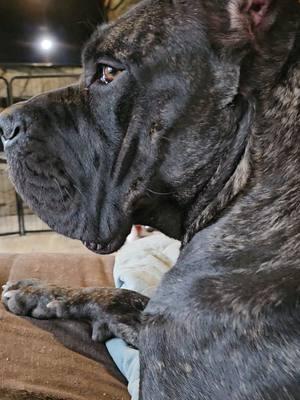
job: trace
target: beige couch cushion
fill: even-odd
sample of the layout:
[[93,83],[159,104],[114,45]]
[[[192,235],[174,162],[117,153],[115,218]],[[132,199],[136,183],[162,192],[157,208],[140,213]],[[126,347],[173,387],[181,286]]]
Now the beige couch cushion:
[[[28,318],[20,318],[9,313],[0,304],[0,399],[61,400],[129,400],[125,383],[109,356],[104,345],[93,343],[90,338],[90,327],[84,323],[65,321],[39,321]],[[39,278],[49,282],[67,286],[79,287],[84,286],[113,286],[112,273],[114,257],[102,257],[91,255],[37,254],[32,255],[0,255],[0,282],[1,286],[8,280],[13,281],[26,278]]]

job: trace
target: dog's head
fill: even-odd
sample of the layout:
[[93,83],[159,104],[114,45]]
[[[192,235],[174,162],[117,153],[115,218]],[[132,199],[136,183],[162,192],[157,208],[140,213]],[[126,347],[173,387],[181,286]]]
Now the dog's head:
[[[280,52],[286,53],[292,42],[292,15],[297,2],[282,0],[146,0],[115,23],[99,28],[85,48],[83,55],[84,73],[80,84],[39,96],[5,111],[1,117],[1,126],[12,179],[18,191],[30,206],[55,230],[65,235],[85,241],[91,249],[101,253],[114,251],[121,246],[134,223],[148,224],[178,238],[182,237],[189,211],[197,199],[203,208],[216,196],[233,174],[244,153],[251,121],[247,97],[255,97],[254,91],[271,84],[275,67],[281,65]],[[278,19],[281,14],[287,16],[284,27],[280,26]],[[271,60],[274,43],[278,44],[276,60]],[[266,67],[263,74],[259,72],[262,66]]]

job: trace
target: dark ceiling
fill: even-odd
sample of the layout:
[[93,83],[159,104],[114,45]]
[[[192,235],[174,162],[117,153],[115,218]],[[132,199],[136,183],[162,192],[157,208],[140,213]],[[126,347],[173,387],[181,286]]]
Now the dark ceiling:
[[[104,18],[103,11],[100,0],[0,0],[0,64],[23,63],[50,63],[58,65],[78,65],[80,62],[80,49],[91,33],[96,25],[102,22]],[[50,38],[53,43],[52,51],[46,51],[41,48],[40,44],[42,40]]]

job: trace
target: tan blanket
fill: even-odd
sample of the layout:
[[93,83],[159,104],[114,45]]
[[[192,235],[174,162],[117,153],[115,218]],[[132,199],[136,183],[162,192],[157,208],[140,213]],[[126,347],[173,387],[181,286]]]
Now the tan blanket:
[[[19,400],[19,399],[42,400],[129,400],[127,390],[122,377],[114,365],[108,354],[104,345],[93,343],[90,338],[90,329],[87,324],[68,321],[39,321],[28,318],[22,318],[9,314],[0,304],[0,399]],[[13,281],[30,277],[42,279],[48,282],[74,287],[85,286],[113,286],[112,273],[113,257],[102,257],[90,255],[38,254],[30,255],[0,255],[0,282],[1,286],[8,280]]]

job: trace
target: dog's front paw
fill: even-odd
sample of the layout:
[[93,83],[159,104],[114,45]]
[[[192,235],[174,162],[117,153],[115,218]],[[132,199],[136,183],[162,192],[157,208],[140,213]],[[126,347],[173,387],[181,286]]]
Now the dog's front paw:
[[40,280],[32,279],[28,279],[16,282],[8,282],[3,286],[3,290],[1,298],[3,303],[9,311],[17,315],[28,316],[44,319],[55,317],[55,311],[47,306],[54,298],[54,295],[47,285],[43,284]]

